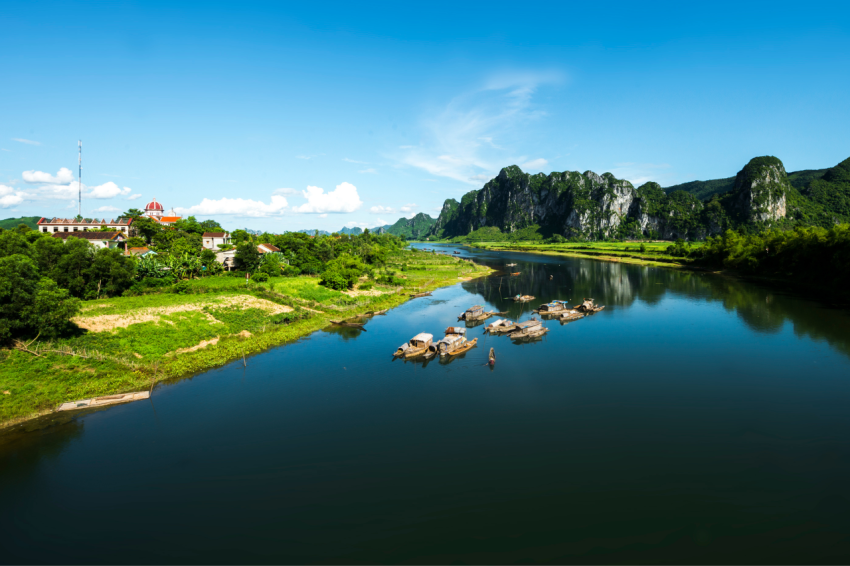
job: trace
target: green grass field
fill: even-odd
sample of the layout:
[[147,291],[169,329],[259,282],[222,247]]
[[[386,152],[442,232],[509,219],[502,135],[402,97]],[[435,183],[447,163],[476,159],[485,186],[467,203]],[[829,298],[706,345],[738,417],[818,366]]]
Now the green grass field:
[[417,251],[404,251],[389,258],[388,266],[402,281],[401,287],[375,285],[369,293],[343,293],[320,286],[318,277],[272,278],[266,283],[246,283],[242,278],[221,276],[190,280],[186,294],[162,293],[87,301],[76,320],[82,330],[75,336],[53,341],[36,341],[28,345],[33,354],[14,349],[0,351],[0,427],[50,411],[61,403],[96,396],[148,389],[153,383],[196,373],[301,337],[327,326],[331,319],[350,318],[362,313],[395,307],[407,300],[411,293],[457,283],[462,278],[484,275],[491,270],[458,259]]

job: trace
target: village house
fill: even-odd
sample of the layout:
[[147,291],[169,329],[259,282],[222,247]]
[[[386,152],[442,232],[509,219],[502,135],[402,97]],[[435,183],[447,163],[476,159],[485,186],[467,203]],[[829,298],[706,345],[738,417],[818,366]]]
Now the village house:
[[61,238],[66,244],[69,238],[77,238],[86,240],[92,245],[97,248],[108,248],[112,249],[117,248],[119,244],[124,242],[126,238],[122,232],[118,231],[78,231],[76,232],[58,232],[53,234],[53,238]]
[[262,254],[274,252],[280,252],[280,249],[275,246],[271,244],[261,244],[257,246],[258,253]]
[[217,251],[219,245],[229,245],[231,242],[230,234],[226,232],[204,232],[202,236],[202,248]]
[[132,222],[132,218],[128,218],[120,217],[116,220],[111,220],[107,222],[105,219],[100,220],[92,219],[78,219],[53,218],[49,219],[42,217],[37,224],[39,231],[45,233],[67,233],[97,231],[104,227],[128,235]]

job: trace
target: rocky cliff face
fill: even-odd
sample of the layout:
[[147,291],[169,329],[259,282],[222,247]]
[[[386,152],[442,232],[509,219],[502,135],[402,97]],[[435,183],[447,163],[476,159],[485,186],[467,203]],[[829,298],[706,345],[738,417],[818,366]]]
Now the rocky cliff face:
[[784,166],[778,158],[772,157],[759,157],[753,159],[737,174],[734,187],[732,192],[735,197],[731,203],[730,213],[742,221],[757,222],[768,222],[775,221],[786,216],[786,197],[790,186]]
[[429,235],[440,237],[462,236],[484,227],[494,227],[506,234],[537,224],[542,233],[598,239],[619,236],[631,237],[642,235],[666,239],[699,239],[722,232],[735,222],[768,222],[785,216],[785,193],[788,182],[782,162],[772,157],[754,159],[738,174],[734,190],[722,199],[715,196],[704,202],[686,191],[675,191],[668,194],[656,183],[647,183],[635,189],[629,181],[617,179],[609,173],[599,175],[591,171],[529,175],[523,172],[516,166],[507,167],[481,189],[467,193],[459,202],[453,199],[447,200]]

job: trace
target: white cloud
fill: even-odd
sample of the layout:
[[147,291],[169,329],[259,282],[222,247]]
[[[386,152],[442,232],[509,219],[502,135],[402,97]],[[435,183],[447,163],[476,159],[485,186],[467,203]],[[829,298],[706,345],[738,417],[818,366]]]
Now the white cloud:
[[71,183],[75,180],[72,171],[62,166],[55,176],[49,174],[49,173],[38,171],[23,171],[22,176],[23,180],[28,183],[45,183],[66,185]]
[[369,174],[377,174],[378,172],[376,169],[372,168],[368,168],[366,169],[357,171],[360,173]]
[[379,205],[370,207],[370,214],[394,214],[395,210],[390,207],[386,207]]
[[30,140],[21,138],[12,138],[12,141],[16,141],[25,144],[30,145],[34,145],[38,146],[42,144],[41,143],[37,141]]
[[417,207],[416,203],[408,203],[400,208],[401,213],[410,213],[416,207]]
[[13,188],[5,185],[0,185],[0,208],[8,208],[21,203],[24,199],[24,193],[17,191]]
[[133,194],[129,196],[128,196],[126,200],[135,200],[141,197],[143,195],[139,194]]
[[328,216],[326,212],[325,214],[321,214],[320,213],[319,218],[326,218]]
[[480,187],[482,180],[494,177],[503,166],[522,161],[512,146],[517,146],[534,134],[530,126],[547,114],[531,100],[540,86],[562,82],[563,76],[558,72],[525,73],[506,73],[492,77],[482,87],[455,97],[433,115],[422,121],[422,143],[416,147],[403,146],[400,153],[394,156],[402,164],[424,170],[435,176],[449,178]]
[[102,199],[106,199],[128,195],[133,191],[128,187],[121,188],[113,182],[110,181],[101,185],[88,188],[88,192],[85,196],[88,198]]
[[540,170],[548,164],[548,160],[541,158],[531,160],[520,165],[520,168],[526,171],[531,170]]
[[10,150],[4,148],[0,148],[0,151],[10,152]]
[[279,188],[275,190],[274,190],[272,194],[275,195],[293,195],[298,194],[298,190],[291,188]]
[[364,164],[368,165],[370,163],[366,162],[360,161],[347,158],[344,158],[343,161],[351,163],[360,164]]
[[111,206],[102,206],[96,209],[95,208],[95,212],[119,212],[122,210],[118,208]]
[[175,208],[176,212],[186,215],[198,215],[202,216],[219,215],[231,215],[253,217],[265,217],[282,213],[288,204],[285,197],[277,195],[272,195],[269,204],[259,201],[248,199],[226,197],[216,200],[205,198],[200,204],[187,208]]
[[297,213],[349,213],[359,209],[362,203],[355,186],[346,181],[336,186],[336,190],[325,193],[324,189],[310,185],[302,193],[307,202],[300,206],[296,206],[292,210]]

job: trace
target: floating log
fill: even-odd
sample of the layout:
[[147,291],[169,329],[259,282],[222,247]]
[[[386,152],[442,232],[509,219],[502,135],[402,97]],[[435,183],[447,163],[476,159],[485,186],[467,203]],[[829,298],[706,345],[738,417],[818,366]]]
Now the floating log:
[[56,410],[59,411],[65,411],[93,407],[97,407],[123,403],[146,399],[150,397],[150,391],[137,392],[104,396],[64,403]]

